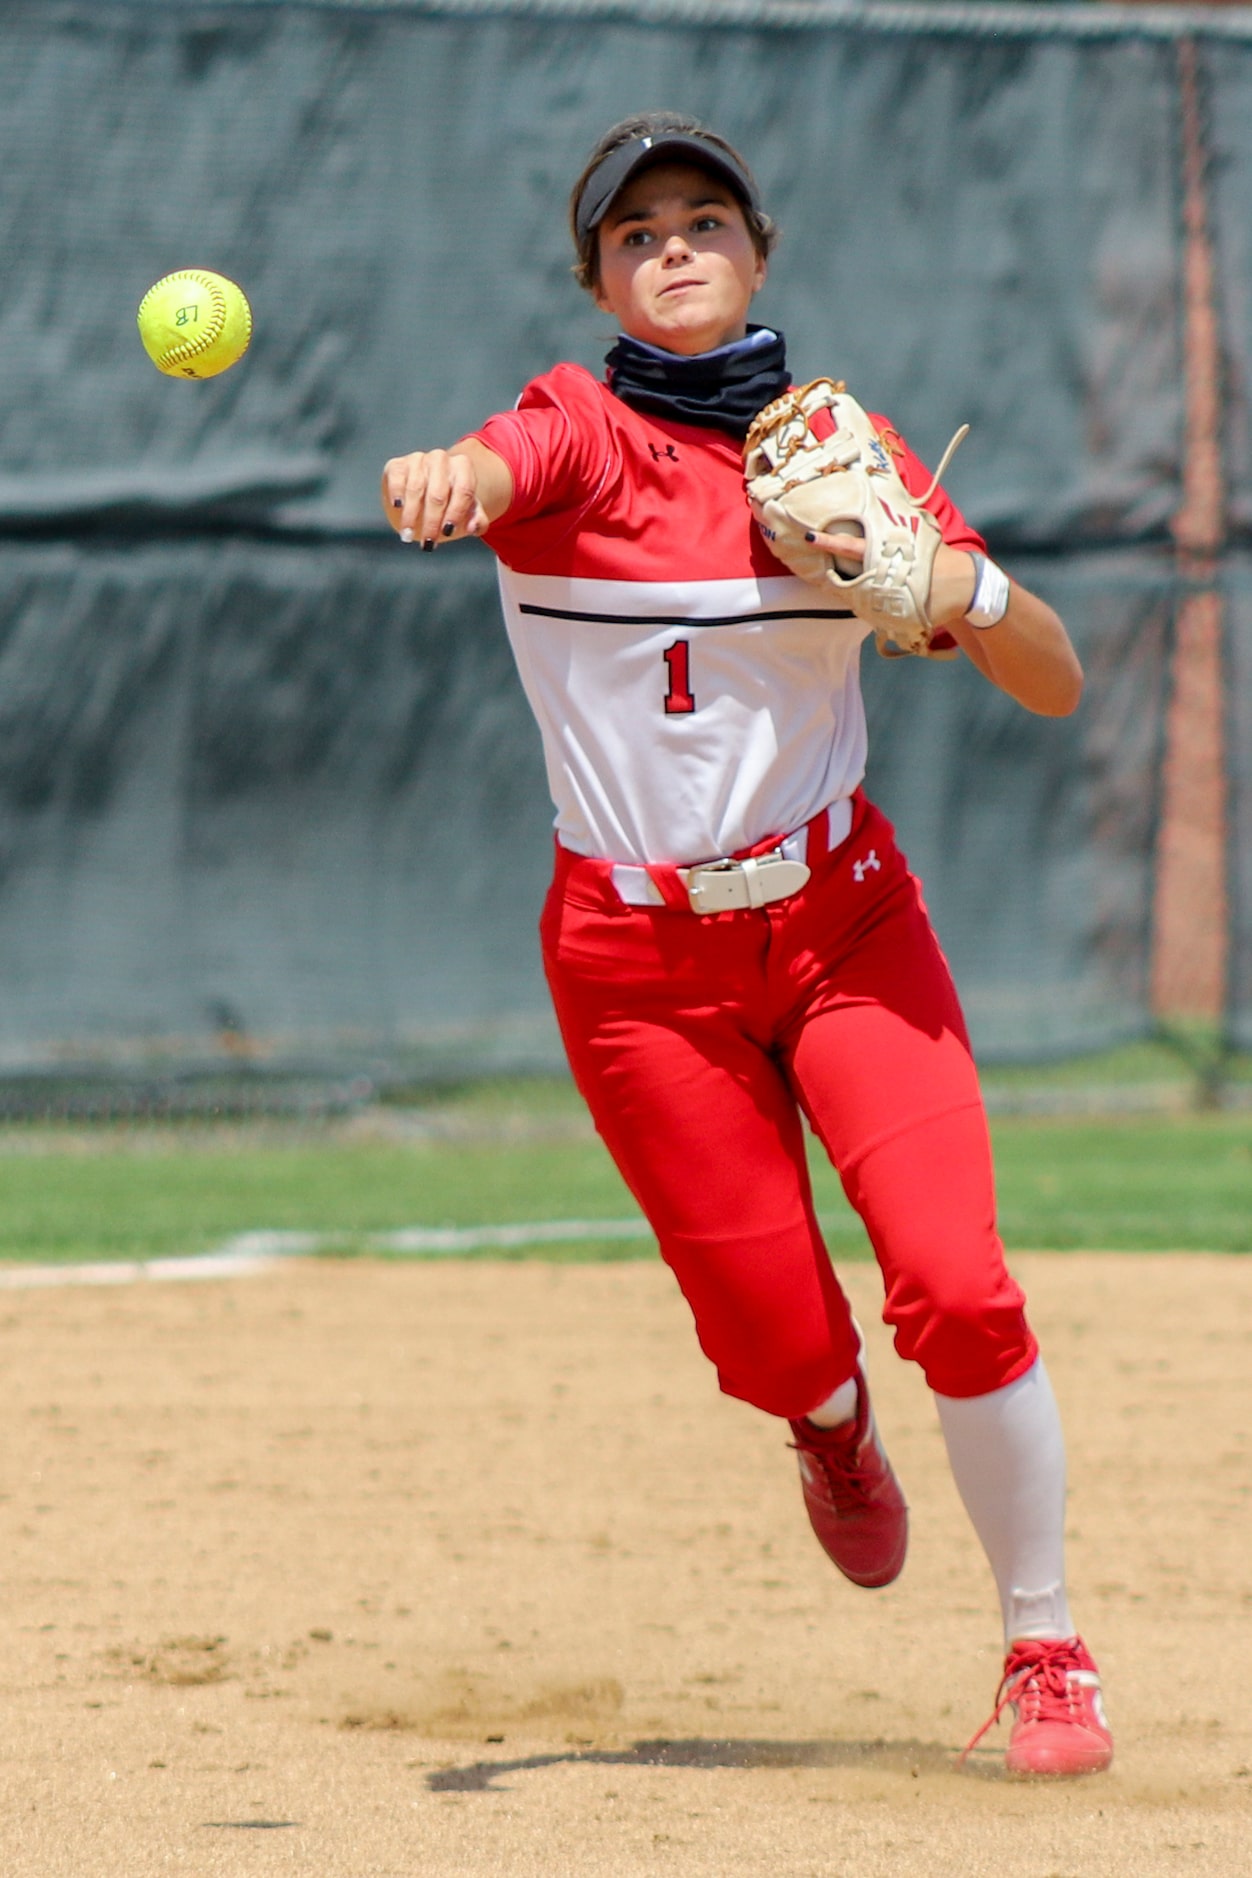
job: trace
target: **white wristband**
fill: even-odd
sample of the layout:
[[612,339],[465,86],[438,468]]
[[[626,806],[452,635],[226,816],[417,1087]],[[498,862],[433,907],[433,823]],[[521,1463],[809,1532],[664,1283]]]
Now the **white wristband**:
[[1008,608],[1011,588],[1008,577],[998,565],[980,553],[968,551],[975,568],[975,587],[970,605],[964,616],[965,622],[979,630],[984,630],[994,626],[1002,620]]

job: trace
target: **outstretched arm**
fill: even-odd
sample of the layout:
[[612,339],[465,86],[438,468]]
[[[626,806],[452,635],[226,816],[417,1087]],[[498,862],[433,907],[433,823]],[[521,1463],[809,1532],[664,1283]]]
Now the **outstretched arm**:
[[507,511],[513,499],[513,475],[503,459],[477,439],[467,437],[446,450],[420,451],[388,460],[382,474],[381,495],[385,516],[403,541],[418,541],[429,552],[441,541],[480,534]]

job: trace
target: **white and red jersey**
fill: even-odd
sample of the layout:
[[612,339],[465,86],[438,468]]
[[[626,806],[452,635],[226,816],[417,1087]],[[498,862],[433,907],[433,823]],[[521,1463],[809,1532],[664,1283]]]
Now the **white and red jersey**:
[[[748,511],[739,442],[724,432],[638,413],[582,367],[564,364],[529,384],[514,411],[491,418],[476,434],[513,472],[514,501],[484,537],[498,556],[504,616],[523,685],[540,727],[559,841],[574,853],[625,862],[689,864],[744,850],[771,835],[796,829],[860,784],[866,760],[866,726],[857,667],[867,629],[835,594],[803,583],[773,556]],[[949,544],[985,552],[985,544],[941,491],[929,503]],[[923,493],[930,476],[883,419],[876,418],[910,491]]]

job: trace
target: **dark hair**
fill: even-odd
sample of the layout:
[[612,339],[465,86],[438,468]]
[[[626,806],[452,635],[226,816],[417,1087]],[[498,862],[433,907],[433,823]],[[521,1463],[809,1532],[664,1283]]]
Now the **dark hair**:
[[[733,145],[692,116],[670,111],[652,111],[630,117],[613,126],[598,140],[571,192],[569,210],[571,232],[578,257],[573,270],[579,285],[592,292],[599,286],[599,227],[594,227],[580,239],[577,226],[577,209],[585,187],[594,170],[613,150],[642,138],[676,134],[692,136],[726,153],[749,177],[752,172]],[[779,232],[772,218],[744,200],[741,204],[753,246],[764,260],[776,246]]]

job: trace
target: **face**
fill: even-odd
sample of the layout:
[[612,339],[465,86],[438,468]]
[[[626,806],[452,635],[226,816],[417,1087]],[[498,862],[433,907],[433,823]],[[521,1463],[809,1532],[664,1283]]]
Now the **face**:
[[740,200],[726,183],[695,166],[659,163],[629,181],[614,200],[599,229],[600,282],[595,291],[596,305],[615,316],[623,332],[639,340],[686,357],[711,350],[745,336],[749,305],[766,278],[766,263],[754,247]]

